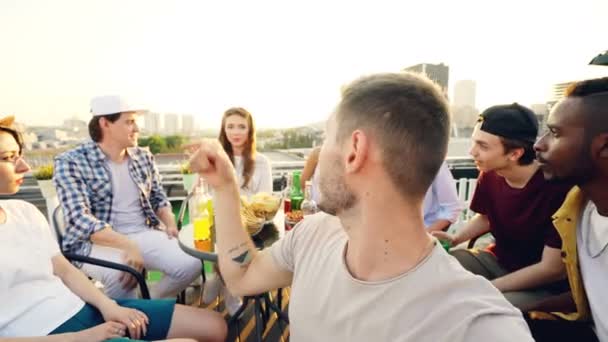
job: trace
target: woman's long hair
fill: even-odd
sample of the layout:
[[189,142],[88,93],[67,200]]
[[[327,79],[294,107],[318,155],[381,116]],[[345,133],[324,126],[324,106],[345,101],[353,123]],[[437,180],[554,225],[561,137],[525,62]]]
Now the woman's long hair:
[[219,140],[234,166],[234,155],[232,146],[227,137],[226,130],[225,131],[226,120],[229,116],[236,115],[246,119],[249,127],[247,139],[245,143],[242,157],[243,159],[243,183],[240,188],[246,189],[253,175],[255,164],[256,140],[255,127],[252,116],[246,109],[239,107],[234,107],[227,110],[224,114],[222,119],[221,128],[219,136]]

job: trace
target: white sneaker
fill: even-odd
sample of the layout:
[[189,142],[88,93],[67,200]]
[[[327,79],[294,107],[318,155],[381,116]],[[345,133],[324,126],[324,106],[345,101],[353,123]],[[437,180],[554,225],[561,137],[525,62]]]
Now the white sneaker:
[[[240,297],[233,296],[228,290],[227,287],[223,287],[222,292],[222,297],[223,295],[225,305],[230,316],[234,316],[234,315],[242,305],[242,301]],[[241,315],[242,317],[242,312]]]
[[219,296],[220,290],[223,286],[222,282],[218,276],[214,275],[209,279],[205,282],[203,294],[202,299],[203,303],[206,305],[213,303],[217,298]]

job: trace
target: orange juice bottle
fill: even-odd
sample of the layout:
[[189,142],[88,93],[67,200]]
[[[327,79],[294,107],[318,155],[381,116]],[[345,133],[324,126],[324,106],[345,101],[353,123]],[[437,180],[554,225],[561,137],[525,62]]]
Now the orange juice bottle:
[[209,252],[213,251],[213,241],[211,231],[212,222],[211,221],[211,216],[207,208],[210,197],[204,191],[204,186],[201,181],[194,189],[189,203],[190,215],[190,220],[193,225],[194,237],[193,235],[195,248],[199,250]]
[[203,214],[198,217],[194,218],[193,222],[194,230],[194,240],[195,248],[202,251],[211,252],[213,251],[213,243],[211,233],[211,227],[208,212],[207,214],[206,209]]

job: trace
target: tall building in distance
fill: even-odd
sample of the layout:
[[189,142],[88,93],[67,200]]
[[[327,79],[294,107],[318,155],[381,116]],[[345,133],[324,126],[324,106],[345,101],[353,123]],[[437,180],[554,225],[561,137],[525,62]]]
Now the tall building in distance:
[[462,135],[466,136],[470,135],[470,131],[475,124],[479,113],[476,107],[476,82],[472,80],[461,80],[454,83],[451,108],[452,116],[452,121],[455,127],[455,130],[459,131]]
[[179,119],[180,119],[179,115],[175,114],[165,114],[164,119],[164,132],[169,135],[180,133],[180,125]]
[[442,64],[435,64],[423,63],[408,67],[403,70],[421,73],[426,75],[430,79],[437,83],[442,89],[444,93],[447,97],[447,93],[449,81],[449,66]]
[[155,134],[160,132],[161,130],[161,116],[159,113],[151,112],[147,112],[144,117],[144,128],[147,133],[151,134]]
[[182,133],[189,135],[193,133],[195,129],[195,123],[194,116],[192,115],[183,115],[182,118]]
[[455,82],[454,86],[453,101],[453,105],[459,107],[467,107],[476,108],[476,85],[475,81],[471,80],[462,80]]

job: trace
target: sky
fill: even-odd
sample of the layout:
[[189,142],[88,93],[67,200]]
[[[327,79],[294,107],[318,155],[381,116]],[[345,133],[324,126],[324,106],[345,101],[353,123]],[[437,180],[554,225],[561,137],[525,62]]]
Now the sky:
[[151,111],[194,114],[202,129],[217,128],[224,110],[232,106],[243,106],[252,112],[258,127],[275,128],[297,126],[326,119],[338,100],[340,86],[364,74],[395,71],[423,62],[448,64],[450,68],[450,85],[461,78],[477,81],[477,107],[481,109],[497,103],[519,102],[527,105],[548,101],[553,83],[608,75],[608,67],[588,66],[590,59],[608,48],[605,24],[608,13],[608,0],[547,1],[535,0],[386,1],[324,0],[295,1],[65,0],[0,0],[0,115],[14,114],[20,122],[30,125],[60,125],[64,119],[75,117],[88,120],[89,101],[94,95],[119,94],[146,105]]

